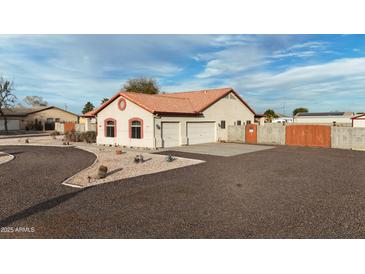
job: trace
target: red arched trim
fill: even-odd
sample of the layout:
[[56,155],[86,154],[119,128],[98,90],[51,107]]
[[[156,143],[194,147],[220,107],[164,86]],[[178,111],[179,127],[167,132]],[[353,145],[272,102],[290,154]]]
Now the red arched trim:
[[107,137],[107,122],[111,122],[110,121],[114,122],[114,138],[118,137],[117,136],[117,123],[115,119],[112,118],[108,118],[104,120],[104,136]]
[[126,109],[126,105],[127,103],[125,99],[124,98],[120,98],[118,101],[118,106],[119,110],[124,111]]
[[139,139],[143,139],[144,135],[144,124],[143,119],[135,117],[130,119],[129,118],[128,124],[129,122],[129,138],[132,138],[132,122],[135,121],[139,121],[141,124],[141,138]]

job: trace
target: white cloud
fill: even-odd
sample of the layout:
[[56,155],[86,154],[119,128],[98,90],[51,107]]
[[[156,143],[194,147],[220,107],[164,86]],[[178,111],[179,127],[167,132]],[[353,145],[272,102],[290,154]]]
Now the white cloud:
[[316,55],[320,53],[332,53],[331,51],[327,51],[326,49],[329,43],[323,42],[311,41],[313,42],[307,42],[299,44],[295,44],[286,48],[286,49],[276,51],[271,55],[268,57],[273,58],[284,58],[291,57],[304,58]]
[[314,110],[327,111],[335,109],[339,109],[345,111],[360,111],[364,109],[363,102],[365,91],[365,58],[347,58],[335,60],[331,62],[315,65],[310,65],[291,68],[279,73],[260,73],[247,75],[240,78],[232,79],[234,86],[244,94],[246,94],[251,98],[267,98],[267,100],[261,100],[256,104],[262,109],[274,105],[278,107],[285,102],[291,107],[310,105],[314,106]]
[[196,75],[199,78],[205,78],[217,76],[233,74],[246,71],[255,67],[262,66],[263,64],[268,62],[268,60],[265,60],[265,56],[264,52],[257,47],[249,45],[245,46],[236,46],[227,48],[223,50],[208,54],[202,54],[197,57],[201,60],[206,60],[207,62],[204,71]]

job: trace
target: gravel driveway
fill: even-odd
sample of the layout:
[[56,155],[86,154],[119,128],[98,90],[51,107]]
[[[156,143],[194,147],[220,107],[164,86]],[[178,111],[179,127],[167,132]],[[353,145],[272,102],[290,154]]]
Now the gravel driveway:
[[[7,148],[6,152],[19,152],[15,160],[0,166],[1,188],[1,226],[22,227],[34,227],[35,233],[0,233],[0,237],[20,238],[365,238],[365,153],[345,150],[289,147],[282,147],[229,157],[224,157],[178,152],[173,152],[177,156],[200,159],[207,161],[202,164],[129,179],[111,184],[106,184],[82,190],[78,190],[59,185],[63,178],[70,175],[80,168],[93,162],[94,158],[86,152],[70,149],[19,147]],[[42,162],[36,164],[35,158]]]

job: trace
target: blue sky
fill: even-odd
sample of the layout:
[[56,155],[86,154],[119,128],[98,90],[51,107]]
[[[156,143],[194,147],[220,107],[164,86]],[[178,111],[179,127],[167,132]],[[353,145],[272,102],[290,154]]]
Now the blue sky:
[[289,113],[296,107],[307,107],[311,111],[365,111],[365,35],[360,35],[0,35],[0,74],[14,81],[19,103],[25,96],[40,95],[51,104],[64,108],[66,104],[69,110],[80,113],[86,101],[91,101],[97,106],[102,98],[111,96],[116,93],[127,79],[140,76],[156,78],[162,91],[169,92],[231,86],[259,113],[270,107],[281,113]]

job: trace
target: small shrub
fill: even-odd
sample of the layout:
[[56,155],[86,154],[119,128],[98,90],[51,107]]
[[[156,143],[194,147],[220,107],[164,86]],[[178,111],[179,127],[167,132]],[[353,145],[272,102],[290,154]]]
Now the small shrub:
[[140,155],[136,155],[134,159],[134,162],[137,163],[143,163],[144,161],[143,155],[139,154]]
[[71,142],[77,142],[78,140],[79,139],[75,130],[71,130],[73,131],[69,131],[65,132],[65,137],[66,141]]
[[50,136],[57,136],[61,134],[57,131],[54,131],[50,133]]
[[74,130],[70,131],[65,133],[65,138],[67,141],[76,142],[96,143],[96,132],[92,131],[84,132],[78,132]]
[[165,159],[166,159],[167,162],[171,162],[177,159],[175,158],[177,157],[175,157],[170,154],[168,155],[167,155]]
[[25,143],[29,143],[29,139],[26,138],[25,141]]
[[81,139],[81,141],[83,141],[87,143],[96,143],[96,132],[94,131],[89,131],[81,133],[80,137]]
[[51,132],[50,136],[54,138],[52,139],[56,139],[56,135],[57,136],[61,134],[57,131],[52,131],[54,132]]
[[106,166],[102,165],[101,165],[98,170],[98,178],[101,179],[106,177],[107,176],[108,168]]

